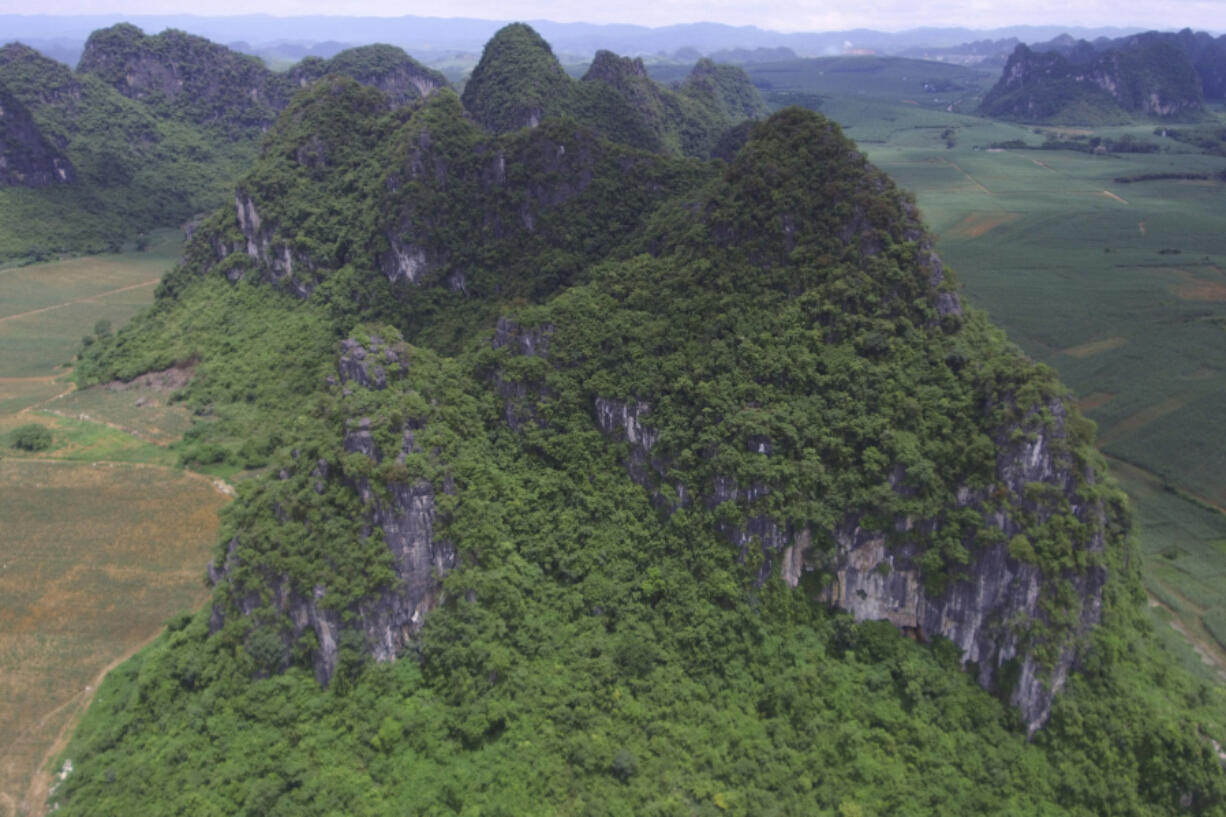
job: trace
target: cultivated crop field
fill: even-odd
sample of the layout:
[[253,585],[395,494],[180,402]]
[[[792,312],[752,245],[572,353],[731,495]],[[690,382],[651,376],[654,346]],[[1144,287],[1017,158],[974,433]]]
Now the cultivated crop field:
[[167,230],[154,233],[148,251],[78,258],[22,267],[0,268],[0,402],[9,399],[10,390],[18,391],[17,379],[48,377],[54,366],[70,361],[85,335],[91,335],[98,320],[108,320],[115,329],[142,307],[151,303],[153,290],[163,273],[175,262],[183,240],[177,230]]
[[20,813],[19,804],[37,805],[46,791],[30,791],[34,776],[54,752],[56,742],[75,715],[81,712],[104,671],[152,638],[175,612],[192,608],[204,601],[203,569],[217,530],[217,511],[226,499],[206,478],[142,465],[6,459],[0,460],[0,492],[5,498],[0,527],[0,742],[5,748],[0,766],[0,794],[10,814]]
[[[102,318],[117,328],[151,300],[154,284],[175,259],[182,239],[169,232],[156,235],[149,251],[0,269],[0,538],[0,747],[0,815],[38,814],[52,779],[47,766],[104,673],[155,635],[172,615],[200,604],[206,596],[202,575],[218,527],[217,512],[227,499],[223,483],[173,467],[177,457],[164,447],[186,429],[187,412],[167,403],[176,381],[72,392],[63,365]],[[10,447],[12,430],[33,423],[50,428],[53,442],[44,451],[26,452]]]

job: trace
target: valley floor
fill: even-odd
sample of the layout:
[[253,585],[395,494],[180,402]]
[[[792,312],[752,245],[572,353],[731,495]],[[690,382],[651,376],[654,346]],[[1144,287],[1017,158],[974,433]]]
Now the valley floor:
[[[107,391],[105,387],[75,394],[61,364],[71,358],[80,340],[105,318],[116,328],[152,299],[153,286],[177,255],[180,239],[168,232],[146,253],[86,258],[0,270],[0,483],[0,683],[0,815],[41,815],[54,771],[49,768],[104,675],[154,637],[173,614],[199,606],[208,595],[201,577],[218,528],[217,510],[228,500],[226,484],[174,467],[175,457],[163,447],[187,426],[186,412],[164,405],[169,392]],[[34,456],[7,446],[10,430],[31,422],[52,430],[52,448]]]

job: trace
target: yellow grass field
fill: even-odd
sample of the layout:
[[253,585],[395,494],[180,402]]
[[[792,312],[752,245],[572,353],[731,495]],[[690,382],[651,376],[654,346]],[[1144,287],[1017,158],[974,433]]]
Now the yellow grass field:
[[1165,399],[1161,402],[1133,414],[1113,426],[1099,437],[1100,448],[1108,445],[1114,440],[1125,435],[1134,433],[1160,418],[1185,406],[1188,401],[1182,394]]
[[1116,397],[1115,394],[1107,392],[1096,392],[1087,396],[1079,401],[1078,406],[1081,411],[1087,412],[1104,405]]
[[1018,218],[1018,214],[1001,212],[970,213],[945,232],[946,237],[960,239],[969,239],[981,237],[996,228]]
[[0,494],[5,498],[0,514],[0,746],[0,802],[12,816],[40,808],[46,792],[30,789],[60,736],[86,704],[102,670],[150,640],[174,613],[200,605],[206,596],[202,575],[218,527],[217,512],[227,499],[208,479],[184,472],[137,464],[92,465],[60,461],[0,459]]
[[1123,337],[1115,336],[1064,349],[1063,353],[1076,358],[1086,358],[1122,347],[1129,341]]
[[1187,270],[1174,268],[1168,271],[1176,279],[1167,286],[1171,294],[1182,300],[1189,301],[1226,301],[1226,282],[1219,280],[1207,280]]

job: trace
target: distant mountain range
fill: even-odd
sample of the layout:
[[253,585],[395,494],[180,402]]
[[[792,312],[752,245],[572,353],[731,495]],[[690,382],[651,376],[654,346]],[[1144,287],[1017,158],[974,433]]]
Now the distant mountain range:
[[[128,21],[151,33],[168,28],[180,29],[254,54],[274,47],[288,55],[330,57],[347,46],[378,42],[397,45],[423,61],[452,52],[478,54],[492,35],[508,21],[407,16],[391,18],[331,16],[276,17],[264,15],[206,17],[190,15],[105,15],[84,16],[0,15],[0,31],[6,40],[17,39],[73,66],[91,31]],[[529,21],[553,46],[555,53],[589,59],[600,49],[631,55],[671,54],[679,49],[691,49],[706,57],[725,49],[791,48],[798,56],[827,56],[858,50],[895,55],[920,49],[948,49],[976,41],[1012,39],[1022,42],[1041,42],[1065,34],[1087,39],[1124,36],[1141,31],[1134,28],[1086,28],[1050,26],[1017,26],[987,30],[964,28],[922,28],[892,33],[863,28],[829,32],[781,33],[750,26],[697,23],[654,28],[623,24],[558,23],[546,21]]]

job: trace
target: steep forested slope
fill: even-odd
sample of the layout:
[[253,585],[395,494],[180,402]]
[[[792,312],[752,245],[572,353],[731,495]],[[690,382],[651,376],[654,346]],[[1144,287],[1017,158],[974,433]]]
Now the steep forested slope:
[[[59,252],[99,251],[121,245],[154,226],[178,226],[193,216],[210,211],[231,197],[234,182],[257,158],[260,139],[298,89],[331,74],[348,76],[386,92],[385,106],[395,107],[446,86],[446,79],[416,63],[398,48],[377,45],[345,50],[329,61],[310,59],[287,74],[272,73],[260,60],[173,29],[150,37],[132,25],[122,24],[92,34],[76,72],[19,43],[0,47],[0,85],[8,88],[17,104],[8,119],[25,109],[40,138],[48,141],[43,164],[58,162],[64,173],[46,177],[60,184],[0,193],[0,260],[43,257]],[[19,148],[7,132],[0,134],[0,146],[14,157]],[[12,130],[12,137],[32,132],[25,126]],[[30,148],[20,148],[21,156],[31,156]]]
[[[78,369],[83,383],[194,361],[196,378],[182,396],[199,414],[183,456],[270,466],[240,488],[208,574],[214,590],[209,609],[177,618],[160,640],[108,678],[65,756],[74,768],[53,796],[62,813],[325,814],[1167,814],[1220,812],[1226,784],[1213,744],[1226,720],[1220,695],[1169,668],[1143,630],[1125,509],[1092,448],[1092,433],[1048,368],[1032,364],[958,297],[909,198],[871,167],[830,121],[792,108],[727,139],[731,161],[702,161],[609,140],[607,120],[585,121],[572,109],[509,121],[555,98],[521,76],[530,29],[513,26],[486,50],[476,112],[447,90],[391,111],[382,93],[341,77],[321,81],[293,99],[229,207],[203,223],[148,314],[89,350]],[[627,97],[661,100],[629,64],[609,54],[599,72]],[[564,88],[539,48],[529,69]]]

